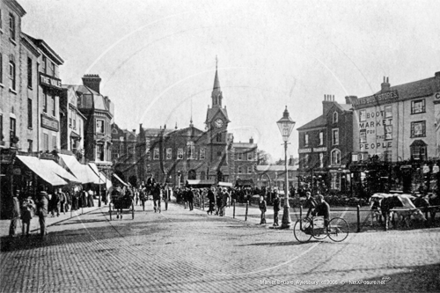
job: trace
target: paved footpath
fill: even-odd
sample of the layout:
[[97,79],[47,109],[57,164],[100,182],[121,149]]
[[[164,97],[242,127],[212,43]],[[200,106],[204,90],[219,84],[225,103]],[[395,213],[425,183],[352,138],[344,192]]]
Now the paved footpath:
[[440,292],[440,229],[431,229],[352,234],[343,243],[334,243],[327,239],[303,244],[296,243],[291,230],[267,229],[251,221],[246,222],[228,217],[207,216],[205,211],[196,210],[190,211],[179,205],[170,204],[168,211],[154,214],[149,201],[145,212],[137,205],[134,220],[129,211],[125,211],[123,219],[109,221],[108,207],[96,208],[78,216],[51,223],[47,239],[41,240],[36,236],[9,239],[2,236],[0,257],[1,269],[0,286],[1,292],[292,292],[296,291],[317,292]]

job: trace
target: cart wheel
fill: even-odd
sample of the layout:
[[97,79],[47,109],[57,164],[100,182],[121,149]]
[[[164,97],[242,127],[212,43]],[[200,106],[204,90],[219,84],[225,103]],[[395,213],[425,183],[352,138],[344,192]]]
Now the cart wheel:
[[132,201],[132,219],[134,219],[135,210],[134,201]]
[[347,223],[344,219],[337,217],[330,220],[328,228],[329,230],[328,234],[330,239],[336,242],[340,242],[344,240],[348,237],[349,233],[349,227]]
[[109,203],[109,212],[110,220],[112,220],[112,208],[111,210],[112,203]]
[[295,237],[299,242],[304,243],[302,242],[307,242],[311,239],[312,235],[311,236],[312,231],[308,232],[310,233],[306,233],[307,229],[311,229],[311,226],[310,221],[305,219],[300,219],[298,220],[297,220],[294,226],[293,231]]

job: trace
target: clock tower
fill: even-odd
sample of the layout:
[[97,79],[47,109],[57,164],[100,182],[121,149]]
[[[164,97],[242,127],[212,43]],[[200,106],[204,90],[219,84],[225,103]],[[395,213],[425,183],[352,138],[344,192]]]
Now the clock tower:
[[211,163],[211,166],[218,170],[219,172],[221,165],[226,164],[227,142],[228,135],[227,134],[227,128],[229,121],[226,107],[221,106],[223,98],[218,76],[218,67],[216,63],[216,68],[213,88],[211,96],[212,102],[212,107],[208,106],[208,109],[205,123],[206,125],[207,141],[209,152],[208,159]]

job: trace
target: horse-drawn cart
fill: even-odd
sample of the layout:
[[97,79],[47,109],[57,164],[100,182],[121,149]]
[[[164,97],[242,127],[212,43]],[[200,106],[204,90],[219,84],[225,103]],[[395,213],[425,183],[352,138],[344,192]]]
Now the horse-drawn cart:
[[133,220],[134,218],[135,209],[134,206],[134,199],[131,193],[132,192],[127,192],[124,187],[122,190],[118,190],[116,187],[111,193],[111,200],[109,206],[109,210],[110,220],[112,220],[112,213],[116,213],[117,215],[117,219],[121,218],[122,220],[122,210],[125,209],[131,209],[132,217]]

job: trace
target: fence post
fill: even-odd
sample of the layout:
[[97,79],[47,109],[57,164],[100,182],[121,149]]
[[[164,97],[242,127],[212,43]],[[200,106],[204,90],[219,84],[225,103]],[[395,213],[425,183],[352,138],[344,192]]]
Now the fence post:
[[235,199],[233,199],[233,218],[235,218],[235,211],[236,203]]
[[246,201],[246,205],[245,216],[245,221],[247,221],[248,211],[249,201]]
[[303,207],[304,206],[300,205],[300,211],[299,215],[300,223],[300,230],[302,230],[302,217]]
[[360,205],[357,205],[357,233],[359,233],[361,229],[360,226]]

